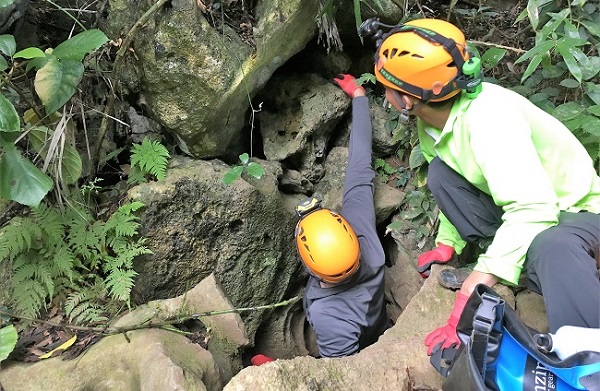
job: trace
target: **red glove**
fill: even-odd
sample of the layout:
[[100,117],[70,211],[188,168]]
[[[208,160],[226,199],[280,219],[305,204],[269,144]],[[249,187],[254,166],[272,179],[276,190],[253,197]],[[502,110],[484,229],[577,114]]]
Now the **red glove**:
[[259,366],[265,364],[265,363],[275,361],[275,359],[269,357],[261,354],[260,354],[253,356],[251,359],[251,363],[255,366]]
[[339,86],[350,98],[354,98],[356,90],[362,90],[363,94],[365,92],[364,88],[357,83],[355,78],[351,75],[347,74],[341,74],[332,79],[339,85]]
[[458,337],[456,330],[460,317],[469,298],[469,296],[458,291],[454,306],[446,325],[435,330],[428,335],[425,340],[425,344],[428,348],[427,354],[431,355],[441,348],[442,349],[452,347],[459,347],[461,343]]
[[441,243],[434,249],[429,251],[422,254],[418,257],[418,261],[417,270],[423,278],[428,278],[432,264],[441,264],[446,263],[451,260],[454,253],[454,248],[450,246]]

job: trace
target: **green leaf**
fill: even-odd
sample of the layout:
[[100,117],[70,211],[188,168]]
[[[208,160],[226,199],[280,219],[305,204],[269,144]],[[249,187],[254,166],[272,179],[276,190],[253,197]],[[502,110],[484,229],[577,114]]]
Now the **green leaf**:
[[410,169],[414,169],[420,166],[425,162],[425,158],[421,150],[420,145],[416,145],[411,151],[409,158],[409,165]]
[[571,74],[578,82],[582,82],[582,72],[573,54],[572,50],[574,50],[572,43],[573,39],[566,40],[561,38],[557,43],[556,48],[563,58]]
[[12,103],[2,94],[0,94],[0,132],[20,132],[20,120],[16,110]]
[[52,130],[46,127],[42,126],[37,126],[31,128],[27,134],[27,139],[34,150],[38,154],[42,155],[46,155],[49,143],[47,141],[51,138]]
[[570,14],[570,9],[566,8],[558,13],[553,13],[549,12],[546,14],[552,17],[551,21],[545,24],[541,30],[539,36],[543,38],[549,36],[556,31],[558,27],[562,25]]
[[223,178],[223,182],[227,185],[229,185],[239,178],[241,177],[244,167],[245,166],[235,166],[226,173]]
[[358,85],[364,85],[368,83],[377,84],[376,79],[376,77],[371,73],[363,73],[360,77],[356,79]]
[[549,50],[555,46],[556,42],[551,40],[548,40],[536,45],[525,53],[520,56],[514,63],[517,64],[535,56],[543,55],[547,53]]
[[9,68],[10,68],[10,66],[4,57],[0,56],[0,71],[3,71]]
[[8,57],[12,57],[16,50],[16,42],[14,36],[5,34],[6,35],[0,35],[0,52]]
[[582,130],[587,133],[595,137],[600,138],[600,118],[595,117],[591,116],[585,116],[583,121],[582,122]]
[[600,23],[586,20],[580,21],[580,23],[593,35],[597,37],[600,37]]
[[249,156],[248,153],[244,153],[240,155],[239,154],[239,158],[241,162],[245,165],[247,164],[249,160]]
[[587,108],[586,111],[589,113],[597,116],[600,117],[600,105],[595,105]]
[[64,148],[61,163],[61,167],[62,179],[64,183],[70,185],[74,184],[78,181],[81,176],[82,172],[82,162],[81,157],[76,148],[71,145],[66,144]]
[[566,20],[564,24],[564,32],[566,37],[580,39],[581,37],[578,29],[574,24],[567,20]]
[[528,65],[521,79],[521,83],[522,82],[532,74],[537,68],[540,63],[544,58],[545,54],[540,54],[536,56],[535,56]]
[[33,69],[37,70],[35,71],[42,69],[50,60],[58,61],[54,56],[48,55],[47,56],[34,58],[27,62],[26,71],[28,72],[32,70]]
[[405,226],[405,225],[404,221],[400,220],[393,222],[386,226],[386,234],[392,231],[397,232],[402,232]]
[[587,82],[586,84],[585,82],[585,91],[587,95],[595,104],[600,105],[600,85],[591,82]]
[[559,84],[564,87],[567,88],[578,88],[580,87],[580,83],[573,79],[563,79]]
[[583,79],[588,80],[597,75],[600,71],[600,58],[598,55],[593,57],[585,57],[585,60],[578,60],[581,66]]
[[561,121],[566,121],[574,118],[578,116],[586,110],[581,104],[574,102],[567,102],[567,103],[560,105],[556,107],[553,113],[554,116]]
[[80,62],[68,60],[62,61],[50,60],[36,73],[35,82],[35,89],[46,109],[47,114],[53,113],[62,107],[72,97],[76,90],[77,86],[82,78],[84,71],[84,67]]
[[247,167],[247,170],[248,174],[258,179],[260,179],[265,173],[265,172],[264,168],[257,163],[253,162],[250,162]]
[[13,325],[9,325],[0,329],[0,362],[6,359],[13,350],[16,345],[18,338],[18,333]]
[[91,29],[80,33],[65,41],[60,44],[53,50],[52,54],[62,60],[72,60],[80,62],[84,59],[85,55],[97,49],[109,40],[104,33],[97,29]]
[[491,68],[497,65],[507,52],[507,50],[499,48],[493,47],[489,49],[482,55],[481,60],[485,68]]
[[38,58],[45,58],[46,54],[40,49],[36,47],[31,47],[22,50],[14,54],[13,58],[23,58],[27,59]]
[[534,30],[536,30],[539,24],[539,10],[538,1],[533,0],[535,1],[530,0],[527,5],[526,10],[532,26]]
[[565,73],[566,69],[564,66],[554,65],[552,64],[548,66],[544,66],[542,70],[542,74],[544,78],[555,78],[561,76]]
[[53,181],[30,161],[22,156],[16,147],[4,147],[4,153],[0,158],[0,190],[0,197],[18,202],[18,203],[32,207],[38,205],[45,196],[53,187]]

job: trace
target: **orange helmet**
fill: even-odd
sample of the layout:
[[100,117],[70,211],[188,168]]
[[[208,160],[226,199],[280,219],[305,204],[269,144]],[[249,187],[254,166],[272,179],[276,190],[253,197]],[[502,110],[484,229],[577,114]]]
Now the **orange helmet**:
[[302,216],[297,225],[295,234],[297,247],[302,260],[310,273],[328,283],[338,283],[348,278],[358,269],[360,252],[357,236],[347,220],[340,215],[330,210],[320,208]]
[[377,50],[375,66],[375,73],[377,80],[387,87],[416,97],[426,102],[443,101],[457,94],[463,86],[457,80],[462,74],[462,68],[465,61],[469,60],[469,55],[464,34],[454,25],[446,21],[435,19],[417,19],[395,27],[383,40]]

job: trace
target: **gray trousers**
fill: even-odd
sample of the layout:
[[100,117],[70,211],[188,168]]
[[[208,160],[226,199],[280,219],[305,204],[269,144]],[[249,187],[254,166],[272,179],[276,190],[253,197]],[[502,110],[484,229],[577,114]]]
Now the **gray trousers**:
[[[537,235],[528,249],[525,265],[530,289],[542,295],[544,299],[550,332],[555,332],[560,326],[567,325],[600,328],[600,282],[597,261],[600,256],[600,215],[587,212],[573,213],[561,212],[558,225],[547,229]],[[466,242],[475,243],[492,238],[502,222],[502,209],[496,205],[491,197],[478,189],[436,157],[429,165],[428,174],[428,185],[438,206]]]

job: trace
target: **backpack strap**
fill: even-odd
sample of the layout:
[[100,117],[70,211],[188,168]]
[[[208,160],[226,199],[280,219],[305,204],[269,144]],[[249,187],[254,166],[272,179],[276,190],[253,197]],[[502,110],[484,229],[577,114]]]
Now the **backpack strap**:
[[[491,295],[487,293],[483,293],[481,297],[481,303],[474,315],[473,320],[473,330],[470,342],[470,349],[477,367],[483,379],[486,379],[486,375],[490,361],[490,355],[498,354],[499,347],[498,332],[501,337],[502,329],[501,324],[502,324],[504,300],[497,296]],[[491,352],[492,348],[496,352]]]

